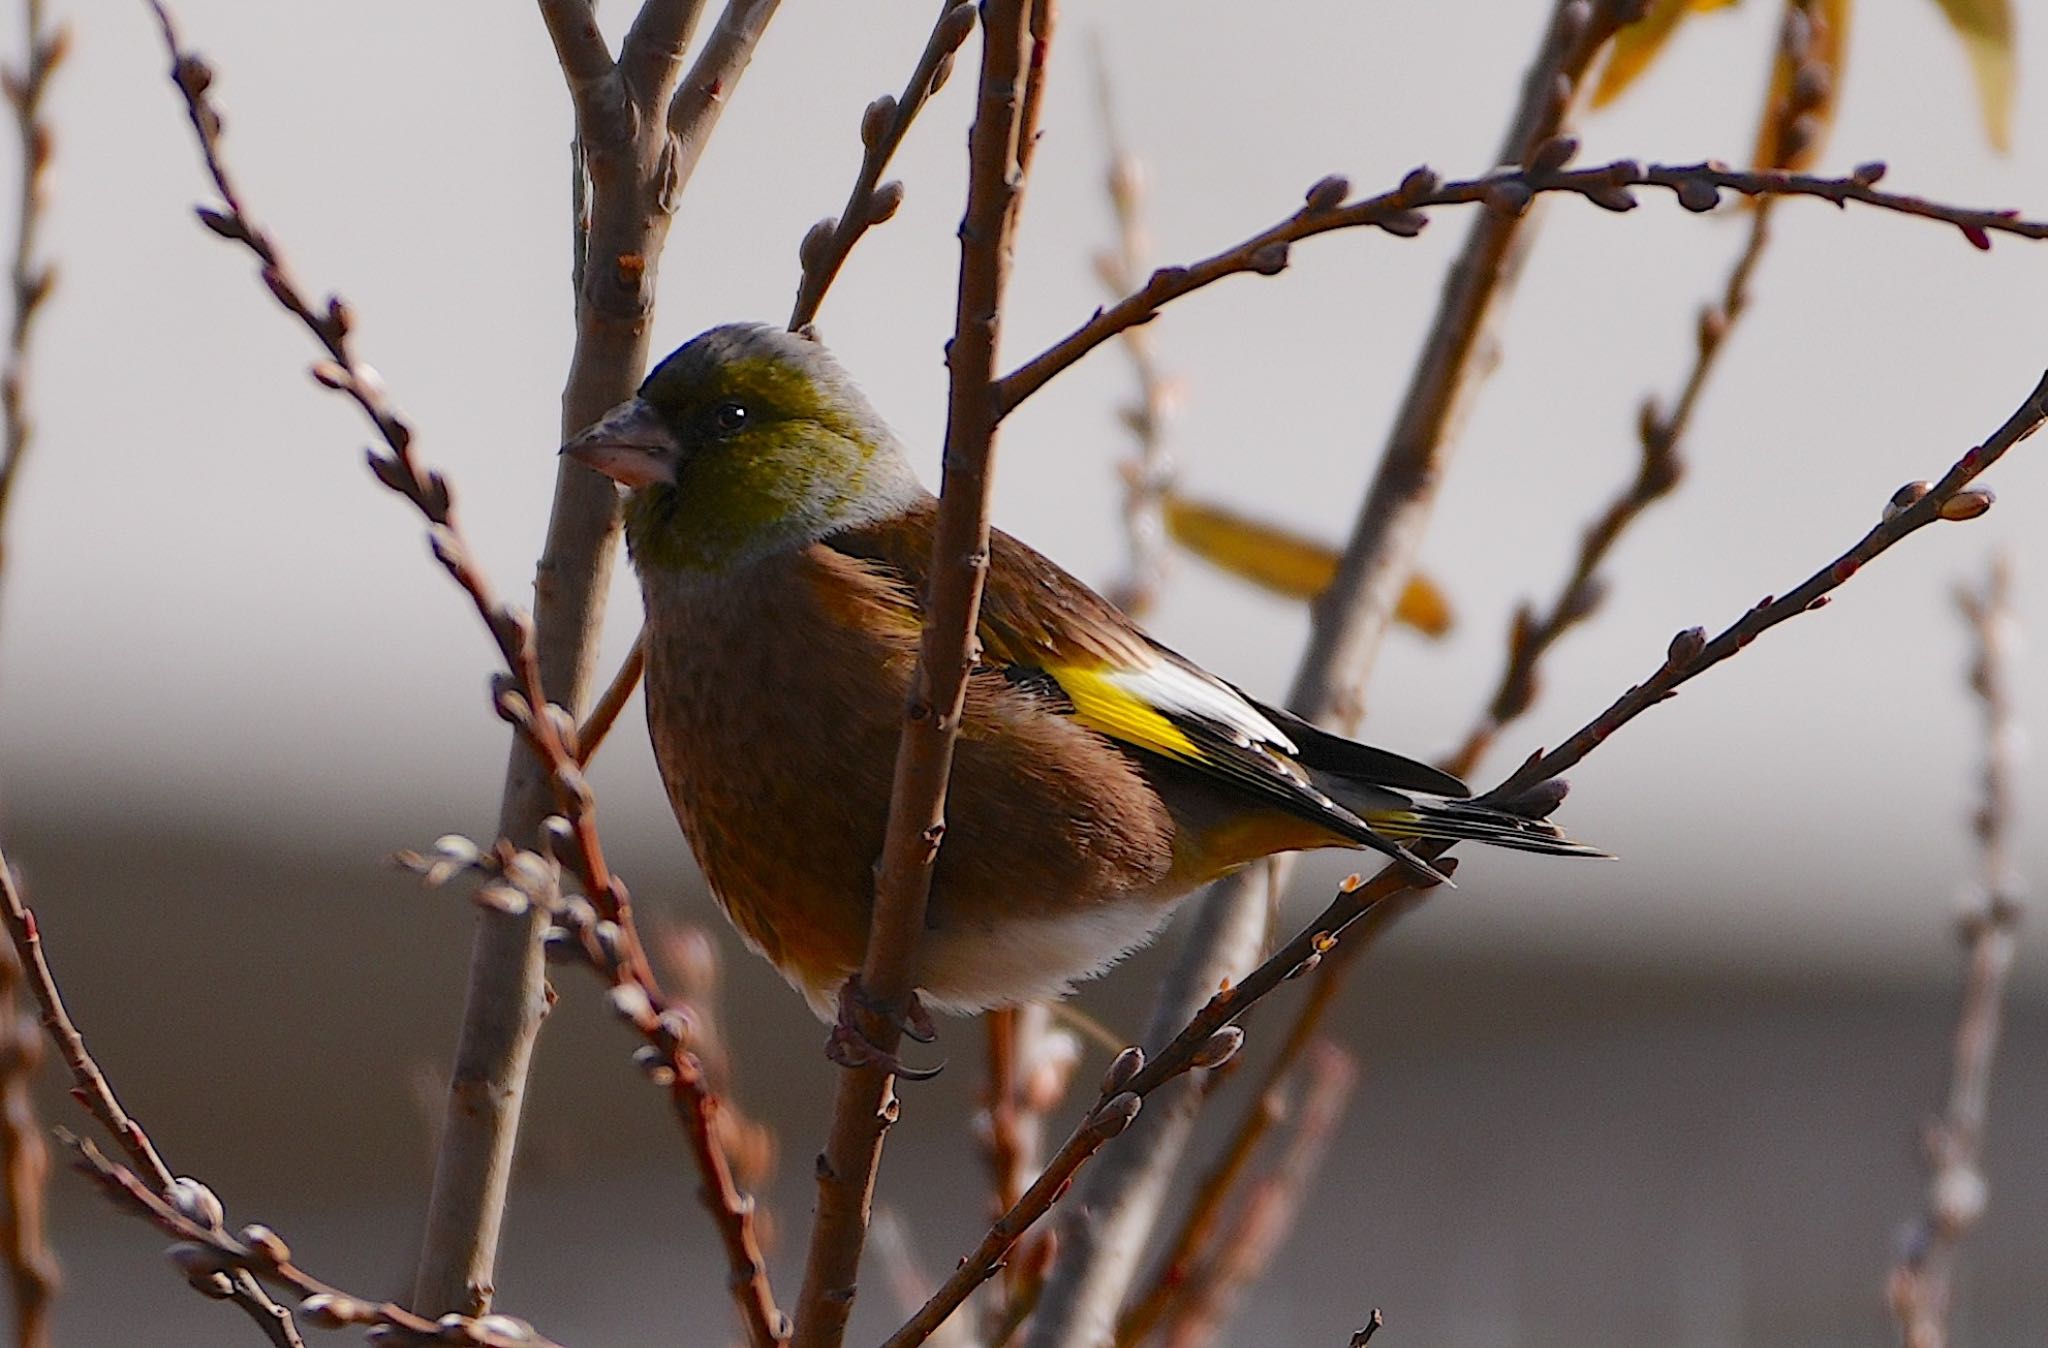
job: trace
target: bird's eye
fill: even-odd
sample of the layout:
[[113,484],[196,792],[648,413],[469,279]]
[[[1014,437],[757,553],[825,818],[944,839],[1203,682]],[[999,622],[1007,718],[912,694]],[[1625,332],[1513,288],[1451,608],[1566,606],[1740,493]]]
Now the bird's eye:
[[712,416],[715,424],[721,432],[732,433],[742,428],[748,420],[748,410],[742,403],[735,401],[727,401],[717,405],[713,410]]

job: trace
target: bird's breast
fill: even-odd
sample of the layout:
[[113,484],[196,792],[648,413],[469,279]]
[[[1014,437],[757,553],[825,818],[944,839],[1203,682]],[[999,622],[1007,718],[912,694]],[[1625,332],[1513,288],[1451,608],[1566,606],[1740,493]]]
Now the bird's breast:
[[[647,577],[647,711],[656,759],[673,808],[711,888],[741,933],[819,1005],[861,961],[904,706],[916,658],[917,620],[899,585],[829,548],[817,547],[716,577]],[[992,1005],[1046,994],[1108,963],[1164,917],[1162,885],[1173,868],[1174,822],[1143,770],[1123,752],[992,671],[971,678],[947,805],[947,828],[936,871],[920,982],[957,1007]],[[1102,905],[1129,905],[1119,914],[1086,915]],[[1034,957],[1018,959],[1025,932]]]

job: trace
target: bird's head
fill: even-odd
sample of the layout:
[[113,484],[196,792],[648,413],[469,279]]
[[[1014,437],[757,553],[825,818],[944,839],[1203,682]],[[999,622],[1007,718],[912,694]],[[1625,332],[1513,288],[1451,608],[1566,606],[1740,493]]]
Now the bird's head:
[[716,571],[807,544],[837,529],[894,514],[923,494],[896,438],[830,354],[814,339],[764,325],[734,324],[712,328],[673,352],[650,372],[634,396],[565,444],[562,452],[631,488],[624,520],[629,548],[638,569]]

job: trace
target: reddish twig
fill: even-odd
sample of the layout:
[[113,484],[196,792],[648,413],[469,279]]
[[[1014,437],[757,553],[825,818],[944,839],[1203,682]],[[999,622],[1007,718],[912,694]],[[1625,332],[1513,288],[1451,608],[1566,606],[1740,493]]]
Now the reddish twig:
[[[1966,452],[1937,483],[1912,483],[1895,495],[1882,520],[1842,554],[1781,597],[1767,597],[1710,640],[1699,627],[1680,632],[1671,642],[1663,662],[1646,680],[1632,687],[1552,751],[1534,754],[1502,783],[1479,798],[1485,804],[1545,815],[1564,798],[1559,777],[1637,716],[1672,697],[1682,685],[1738,653],[1770,628],[1827,605],[1833,592],[1876,557],[1937,519],[1971,519],[1987,509],[1990,495],[1970,484],[2048,419],[2048,374],[2044,374],[2026,400],[1984,443]],[[889,1341],[889,1348],[908,1348],[993,1273],[1012,1244],[1051,1207],[1058,1194],[1106,1138],[1089,1139],[1090,1130],[1107,1106],[1129,1096],[1131,1112],[1147,1095],[1192,1070],[1215,1065],[1234,1046],[1235,1022],[1287,979],[1315,969],[1352,925],[1422,886],[1401,867],[1388,867],[1368,882],[1353,876],[1318,917],[1238,982],[1215,993],[1161,1052],[1147,1061],[1135,1050],[1137,1069],[1114,1071],[1099,1102],[1019,1205],[1003,1216],[924,1309]],[[1442,866],[1449,843],[1429,842],[1417,846],[1418,854]]]
[[42,1119],[34,1098],[34,1080],[44,1058],[44,1039],[35,1024],[21,1012],[23,969],[12,945],[0,946],[0,1164],[4,1164],[7,1211],[3,1244],[13,1295],[16,1344],[21,1348],[46,1348],[50,1341],[50,1311],[61,1284],[61,1268],[47,1241],[47,1201],[50,1161]]
[[[43,949],[40,929],[33,911],[27,907],[5,854],[0,854],[0,913],[25,982],[40,1007],[42,1026],[61,1056],[73,1080],[72,1097],[86,1109],[161,1194],[171,1195],[194,1182],[175,1178],[140,1125],[122,1107],[112,1087],[85,1046],[83,1036],[69,1015]],[[273,1302],[247,1272],[232,1277],[226,1296],[245,1312],[279,1348],[303,1348],[289,1312]]]
[[119,1205],[143,1216],[180,1242],[170,1248],[170,1258],[193,1285],[209,1295],[225,1296],[236,1274],[247,1272],[300,1298],[300,1315],[321,1328],[370,1327],[378,1332],[377,1342],[420,1345],[456,1343],[482,1348],[560,1348],[524,1322],[503,1314],[474,1318],[450,1315],[432,1321],[391,1302],[375,1302],[343,1292],[298,1268],[286,1243],[267,1226],[248,1225],[232,1236],[220,1225],[218,1200],[202,1187],[186,1182],[175,1203],[160,1196],[129,1169],[107,1158],[94,1144],[60,1129],[59,1138],[72,1150],[77,1168],[93,1180]]
[[1958,589],[1957,601],[1976,638],[1969,683],[1981,706],[1985,742],[1980,801],[1972,822],[1980,856],[1976,896],[1957,922],[1957,935],[1966,952],[1966,974],[1955,1033],[1947,1100],[1941,1117],[1926,1128],[1923,1143],[1927,1172],[1927,1210],[1905,1237],[1903,1252],[1889,1279],[1888,1294],[1904,1348],[1943,1348],[1948,1342],[1948,1313],[1961,1240],[1983,1214],[1988,1192],[1981,1165],[1993,1065],[2000,1034],[2004,993],[2012,962],[2022,904],[2012,853],[2018,729],[2013,718],[2011,679],[2015,621],[2011,607],[2009,562],[1997,558],[1982,590]]
[[[622,978],[639,988],[651,1005],[667,1006],[634,927],[629,891],[606,863],[596,824],[595,803],[575,754],[573,722],[564,708],[547,702],[531,618],[500,599],[475,563],[456,519],[452,490],[443,475],[419,463],[414,451],[414,431],[387,397],[380,378],[353,353],[351,310],[337,295],[316,308],[303,294],[271,236],[248,215],[220,154],[221,117],[207,97],[213,74],[202,60],[181,48],[167,12],[156,7],[173,60],[173,78],[184,97],[209,175],[226,209],[199,208],[199,218],[219,236],[243,246],[259,260],[261,278],[276,300],[309,330],[329,356],[313,370],[320,383],[349,397],[372,423],[390,452],[370,452],[368,465],[381,484],[410,501],[426,520],[433,554],[471,601],[506,664],[492,697],[497,713],[513,725],[544,771],[564,827],[561,851],[605,921],[614,924]],[[751,1338],[758,1344],[777,1342],[786,1334],[772,1298],[753,1228],[752,1201],[736,1189],[712,1122],[718,1104],[692,1065],[678,1061],[672,1093],[705,1184],[702,1193],[732,1260],[734,1294]]]
[[575,755],[577,764],[587,766],[608,734],[639,684],[644,673],[645,649],[645,627],[637,635],[620,667],[577,729],[574,737]]
[[570,745],[574,725],[565,710],[548,702],[543,689],[531,617],[500,598],[474,561],[455,514],[452,489],[442,474],[421,464],[414,452],[414,428],[390,400],[379,375],[356,356],[352,342],[353,312],[337,294],[316,306],[299,286],[271,236],[247,212],[220,152],[221,116],[208,95],[214,74],[204,60],[181,47],[168,11],[154,3],[173,62],[172,78],[185,100],[208,174],[226,209],[198,207],[195,214],[215,235],[245,248],[258,260],[260,280],[283,308],[301,322],[328,355],[311,371],[319,383],[348,397],[371,423],[390,452],[369,451],[368,465],[379,482],[411,503],[426,520],[433,555],[469,599],[496,645],[506,670],[494,686],[494,710],[512,725],[546,767],[558,811],[572,825],[576,846],[570,857],[585,885],[616,921],[626,917],[631,903],[622,882],[609,872],[596,829],[593,800]]
[[1063,370],[1123,331],[1151,320],[1164,305],[1229,276],[1250,273],[1273,276],[1287,267],[1293,242],[1342,229],[1370,227],[1398,237],[1413,237],[1427,224],[1427,209],[1478,203],[1498,215],[1519,216],[1542,194],[1577,195],[1606,210],[1627,211],[1640,204],[1632,188],[1662,188],[1691,212],[1710,212],[1727,192],[1758,200],[1805,196],[1845,207],[1851,203],[1953,225],[1976,247],[1987,248],[1993,233],[2034,240],[2048,238],[2048,222],[2023,219],[2016,211],[1959,207],[1877,188],[1886,166],[1872,161],[1842,178],[1768,170],[1739,170],[1713,160],[1684,165],[1647,165],[1628,159],[1580,169],[1565,168],[1577,147],[1576,139],[1560,135],[1538,147],[1527,165],[1446,183],[1428,167],[1413,169],[1397,188],[1344,205],[1351,184],[1340,176],[1325,177],[1309,187],[1302,209],[1232,247],[1194,263],[1157,269],[1143,285],[998,381],[1003,411],[1007,414]]
[[819,1198],[797,1315],[799,1348],[834,1348],[844,1339],[884,1134],[896,1111],[889,1067],[913,991],[913,969],[944,819],[944,801],[968,675],[977,647],[975,632],[989,546],[990,468],[999,413],[993,386],[1001,313],[1022,184],[1020,148],[1033,134],[1023,120],[1023,84],[1042,71],[1026,21],[1032,0],[984,0],[982,64],[976,117],[970,134],[968,203],[960,231],[961,259],[955,334],[947,352],[950,388],[942,487],[921,648],[898,756],[860,985],[859,1029],[878,1052],[874,1062],[845,1070],[838,1080],[830,1135],[818,1163]]
[[5,573],[4,525],[8,505],[34,430],[25,402],[33,329],[54,285],[55,269],[40,259],[38,244],[45,214],[52,136],[42,114],[49,83],[69,50],[69,28],[47,28],[41,0],[24,0],[25,59],[22,69],[5,71],[4,86],[19,138],[20,170],[16,239],[10,270],[12,313],[4,368],[0,368],[0,422],[4,422],[4,443],[0,443],[0,575]]
[[920,110],[949,78],[957,52],[975,26],[974,0],[943,0],[940,15],[900,96],[882,95],[868,105],[859,124],[863,153],[855,182],[840,215],[819,220],[806,235],[799,250],[802,269],[797,294],[788,325],[792,331],[814,324],[823,299],[855,246],[868,229],[891,218],[900,207],[904,191],[900,181],[882,182],[882,176]]
[[1676,488],[1685,470],[1681,449],[1695,411],[1732,328],[1747,309],[1750,283],[1768,243],[1772,198],[1759,201],[1751,215],[1748,239],[1728,276],[1719,301],[1703,308],[1698,315],[1693,361],[1668,413],[1653,400],[1645,400],[1636,423],[1640,457],[1635,475],[1584,528],[1570,575],[1542,614],[1526,603],[1518,610],[1509,634],[1507,658],[1492,697],[1458,749],[1443,763],[1447,770],[1461,776],[1471,773],[1504,728],[1525,713],[1536,696],[1540,665],[1551,648],[1568,632],[1594,615],[1607,588],[1600,572],[1616,543],[1641,514]]
[[[40,259],[38,243],[47,205],[52,136],[42,112],[50,81],[68,52],[69,27],[48,28],[42,0],[25,0],[23,7],[24,62],[21,68],[4,71],[4,87],[19,139],[20,171],[15,248],[10,269],[12,312],[4,368],[0,368],[0,423],[4,423],[4,440],[0,440],[0,578],[5,578],[7,509],[34,429],[26,404],[33,329],[54,285],[55,269]],[[50,1340],[50,1312],[61,1281],[59,1265],[48,1244],[46,1204],[50,1161],[34,1093],[34,1079],[43,1057],[41,1034],[21,1013],[21,966],[7,949],[0,949],[0,1164],[4,1164],[6,1202],[4,1248],[12,1292],[17,1343],[23,1348],[46,1348]]]
[[1260,1278],[1293,1226],[1307,1187],[1319,1169],[1358,1078],[1357,1064],[1350,1054],[1328,1041],[1318,1041],[1302,1068],[1307,1079],[1300,1116],[1288,1145],[1247,1195],[1231,1229],[1219,1234],[1214,1255],[1184,1284],[1190,1292],[1169,1322],[1163,1341],[1167,1348],[1202,1348],[1213,1341],[1232,1317],[1245,1291]]
[[1190,1203],[1144,1291],[1138,1294],[1118,1319],[1114,1342],[1117,1348],[1130,1348],[1148,1338],[1190,1288],[1206,1255],[1218,1237],[1222,1213],[1266,1136],[1284,1119],[1295,1070],[1316,1039],[1323,1013],[1342,985],[1341,967],[1360,945],[1354,937],[1335,947],[1321,962],[1322,975],[1312,981],[1302,1009],[1292,1021],[1285,1039],[1265,1066],[1259,1087],[1217,1156],[1194,1187]]

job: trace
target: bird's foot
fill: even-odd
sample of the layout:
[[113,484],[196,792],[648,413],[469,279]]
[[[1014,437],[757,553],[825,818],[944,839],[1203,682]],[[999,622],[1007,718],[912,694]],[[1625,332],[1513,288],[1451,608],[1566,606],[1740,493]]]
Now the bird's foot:
[[930,1068],[913,1068],[904,1063],[894,1051],[878,1045],[862,1027],[861,1015],[889,1019],[901,1035],[920,1043],[932,1043],[937,1031],[930,1015],[914,992],[900,1013],[894,1013],[869,999],[856,973],[843,984],[839,992],[837,1015],[826,1044],[826,1056],[834,1063],[847,1068],[878,1067],[905,1080],[920,1081],[936,1078],[945,1066],[944,1062]]

